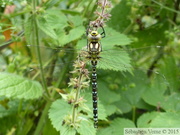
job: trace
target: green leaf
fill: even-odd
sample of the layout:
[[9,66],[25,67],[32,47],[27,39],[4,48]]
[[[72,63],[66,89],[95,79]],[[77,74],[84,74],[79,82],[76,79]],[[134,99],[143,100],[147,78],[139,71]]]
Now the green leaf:
[[49,36],[54,39],[57,39],[58,37],[55,31],[56,30],[54,30],[52,25],[48,24],[47,20],[43,17],[39,17],[37,21],[38,27],[39,28],[45,33]]
[[[75,16],[71,17],[70,15],[70,18],[74,26],[70,26],[73,28],[67,32],[64,28],[68,26],[69,26],[67,17],[59,10],[55,10],[50,9],[52,10],[47,10],[45,15],[43,17],[39,17],[38,22],[38,27],[45,33],[52,38],[58,41],[61,46],[71,42],[80,38],[85,33],[85,29],[82,25],[83,18],[79,16]],[[58,23],[55,23],[56,22]]]
[[[103,104],[107,104],[105,105],[110,104],[111,104],[115,102],[120,100],[120,95],[116,95],[118,94],[112,91],[107,87],[109,86],[105,84],[108,82],[104,82],[100,80],[99,82],[98,80],[99,86],[98,84],[99,96],[101,97],[101,101],[105,103]],[[105,93],[107,94],[104,94]]]
[[60,132],[60,135],[76,135],[76,130],[73,128],[69,127],[65,126],[67,127],[62,128]]
[[162,102],[160,103],[160,107],[161,107],[165,110],[169,112],[180,112],[180,100],[179,96],[180,98],[180,93],[173,93],[169,96],[167,96],[164,98],[164,102]]
[[148,84],[147,80],[148,82],[146,75],[141,71],[135,70],[134,75],[127,74],[127,76],[123,79],[122,84],[126,84],[121,86],[123,87],[122,88],[124,87],[125,88],[126,86],[127,90],[121,91],[122,97],[127,99],[125,100],[133,106],[137,106],[136,105],[139,101],[142,95],[147,89]]
[[46,21],[50,28],[51,27],[53,29],[63,29],[68,26],[68,19],[60,10],[56,9],[51,9],[47,10],[45,15],[44,16],[44,17]]
[[169,84],[168,85],[169,89],[170,87],[171,92],[179,92],[180,82],[178,75],[180,70],[179,71],[179,67],[177,67],[176,60],[174,57],[170,56],[168,57],[166,57],[165,61],[164,59],[164,63],[161,67],[161,71],[166,78],[165,78]]
[[163,96],[166,89],[164,88],[160,88],[156,86],[151,86],[146,92],[145,94],[144,92],[143,98],[146,102],[152,105],[156,106],[162,102],[164,101],[164,96]]
[[49,112],[49,117],[51,121],[54,128],[56,128],[57,131],[61,131],[61,130],[65,132],[67,130],[65,126],[62,126],[63,121],[65,117],[66,115],[67,117],[67,115],[72,113],[71,110],[72,109],[71,105],[70,105],[66,102],[63,100],[56,100],[51,106]]
[[107,51],[102,51],[104,52],[100,53],[100,57],[103,57],[97,62],[99,62],[97,66],[97,68],[103,69],[106,70],[123,71],[125,71],[132,72],[131,59],[128,54],[127,52],[117,48],[112,49]]
[[67,126],[68,125],[63,125],[63,121],[64,121],[66,116],[69,115],[73,114],[72,113],[72,106],[68,104],[68,103],[63,100],[56,100],[51,106],[49,110],[49,117],[54,128],[58,131],[60,131],[61,135],[75,135],[76,133],[76,132],[75,128]]
[[[61,134],[73,134],[77,132],[77,131],[81,133],[87,132],[87,128],[88,129],[92,130],[89,133],[93,135],[95,132],[93,125],[93,121],[89,121],[88,118],[91,118],[92,120],[93,116],[92,111],[89,109],[88,111],[81,106],[78,108],[78,112],[80,112],[82,110],[88,114],[89,115],[82,115],[82,113],[79,113],[80,122],[80,126],[77,128],[76,129],[72,127],[68,127],[67,125],[62,125],[62,124],[65,119],[66,122],[65,117],[68,115],[72,115],[72,106],[65,102],[66,101],[60,100],[56,100],[51,106],[50,110],[49,111],[49,117],[51,121],[54,128],[56,128],[56,130],[61,132]],[[99,119],[106,119],[106,114],[105,116],[104,110],[101,104],[99,103],[98,102],[99,112]],[[85,98],[87,101],[86,105],[90,108],[92,108],[92,100],[88,100],[91,99],[91,96],[85,96]]]
[[[49,111],[49,117],[51,120],[53,125],[56,129],[56,130],[61,132],[62,135],[75,135],[76,133],[78,130],[78,132],[82,134],[87,133],[88,129],[89,131],[89,135],[94,135],[95,133],[95,129],[93,128],[93,124],[91,123],[88,122],[90,121],[83,120],[80,122],[80,126],[77,129],[77,131],[76,130],[75,128],[67,127],[66,125],[62,125],[62,123],[66,115],[67,117],[68,113],[70,115],[72,113],[71,109],[72,111],[72,106],[68,104],[62,100],[56,100],[52,105]],[[80,107],[79,109],[81,109]]]
[[170,92],[169,94],[169,84],[163,79],[165,78],[159,77],[158,76],[154,82],[153,81],[151,86],[147,88],[146,92],[143,94],[142,98],[143,98],[145,102],[156,107],[158,107],[162,108],[167,111],[170,111],[175,112],[179,110],[180,106],[179,102],[180,100],[178,97],[179,97],[179,93],[172,92],[172,93]]
[[[106,113],[108,116],[116,112],[117,108],[115,105],[112,104],[120,100],[120,95],[119,95],[116,93],[110,90],[108,86],[109,85],[105,78],[104,77],[104,75],[102,79],[101,77],[102,76],[98,76],[98,92],[99,98],[103,104],[105,109],[106,109]],[[102,80],[103,78],[106,80]],[[106,74],[108,75],[107,71]],[[104,94],[105,93],[107,94]]]
[[[70,19],[72,24],[76,27],[78,26],[82,26],[83,24],[83,20],[82,16],[78,15],[74,16],[69,16],[69,20]],[[85,30],[84,28],[84,32],[85,34]]]
[[[165,99],[164,95],[167,87],[167,85],[168,84],[164,83],[164,79],[160,77],[158,78],[153,82],[151,86],[147,88],[146,92],[144,93],[142,97],[145,102],[151,105],[156,106],[161,106],[161,103],[165,102],[164,101],[164,97]],[[161,82],[163,83],[160,83]]]
[[81,124],[80,128],[77,129],[78,133],[80,133],[80,135],[96,135],[96,130],[93,125],[94,124],[87,122],[89,121],[82,121]]
[[134,75],[127,73],[125,74],[124,72],[123,76],[121,75],[118,76],[121,77],[121,86],[119,91],[118,92],[121,96],[121,100],[116,103],[117,106],[125,113],[125,112],[129,112],[133,107],[137,107],[138,104],[141,100],[141,98],[144,92],[147,91],[148,84],[148,80],[146,76],[146,74],[141,71],[137,70],[135,70],[134,73]]
[[105,128],[102,128],[98,130],[97,135],[111,135],[113,131],[111,131],[113,130],[109,127]]
[[[149,124],[153,127],[164,128],[164,127],[171,128],[179,128],[180,123],[179,119],[180,117],[180,113],[166,112],[168,113],[161,113],[154,119],[153,120],[151,124]],[[166,121],[166,124],[164,124],[164,121]]]
[[135,128],[135,124],[131,121],[127,119],[117,118],[118,119],[113,120],[108,128],[105,128],[98,131],[97,135],[120,135],[124,133],[124,128]]
[[[38,27],[45,33],[52,38],[58,40],[59,37],[58,36],[57,31],[60,30],[62,31],[64,28],[68,26],[68,22],[67,24],[68,19],[67,18],[60,10],[50,9],[45,12],[44,16],[42,16],[38,17]],[[56,22],[58,23],[55,23]]]
[[84,33],[84,29],[86,29],[82,26],[77,26],[79,27],[76,27],[70,30],[69,34],[65,34],[65,32],[61,31],[62,30],[58,31],[59,35],[58,33],[59,38],[58,39],[60,44],[63,45],[64,45],[80,38],[81,38],[81,37]]
[[159,114],[159,112],[152,112],[150,113],[146,113],[140,116],[137,121],[137,127],[140,128],[146,128],[151,127],[150,124],[154,118],[156,118]]
[[119,108],[116,108],[118,107],[112,104],[105,105],[104,103],[104,107],[106,110],[106,114],[109,116],[113,114],[118,111],[119,111]]
[[105,29],[106,37],[101,40],[102,46],[103,49],[108,50],[106,49],[110,49],[114,46],[117,45],[121,45],[121,46],[123,45],[127,45],[131,43],[131,40],[124,34],[122,34],[113,29],[109,27],[106,27]]
[[137,122],[138,128],[179,128],[180,123],[179,119],[180,115],[180,113],[166,112],[153,112],[151,113],[147,113],[143,115],[139,118]]
[[4,96],[10,98],[14,98],[23,99],[21,98],[28,99],[34,99],[39,97],[42,96],[42,87],[38,82],[27,79],[20,76],[3,72],[1,72],[0,75],[0,96]]
[[131,7],[126,4],[127,2],[126,0],[122,0],[121,2],[112,9],[111,14],[112,15],[109,21],[107,22],[108,26],[113,27],[111,28],[118,30],[116,31],[121,31],[121,32],[125,31],[130,24],[131,23],[129,18],[128,20],[128,17],[131,11]]

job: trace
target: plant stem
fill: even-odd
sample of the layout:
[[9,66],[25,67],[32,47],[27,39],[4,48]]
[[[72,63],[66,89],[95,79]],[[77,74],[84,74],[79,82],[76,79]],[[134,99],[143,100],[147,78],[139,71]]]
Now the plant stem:
[[45,91],[49,98],[50,96],[50,95],[47,88],[47,84],[44,76],[43,67],[41,56],[40,51],[39,42],[39,38],[38,29],[36,15],[36,0],[34,0],[32,1],[33,11],[33,16],[32,14],[33,19],[32,24],[33,22],[32,26],[34,27],[32,29],[33,33],[32,31],[33,35],[33,43],[36,47],[36,50],[39,64],[40,68],[41,76],[42,84]]
[[134,105],[132,108],[132,121],[135,122],[136,112],[136,107]]
[[102,8],[101,16],[103,16],[105,8],[107,1],[108,0],[104,0],[104,2]]
[[[78,82],[77,83],[79,87],[78,88],[76,92],[76,95],[74,103],[77,103],[78,99],[79,99],[79,95],[81,88],[81,84],[82,80],[81,82],[82,78],[82,73],[81,73],[78,79]],[[76,107],[77,109],[76,104],[74,104],[73,108],[72,119],[72,123],[74,124],[75,123],[76,115]]]
[[[179,11],[180,0],[176,0],[175,2],[174,0],[174,9],[177,11]],[[177,15],[179,14],[175,13],[174,12],[173,21],[175,23],[176,23]]]
[[[45,122],[46,122],[47,118],[48,111],[50,107],[52,102],[47,102],[45,107],[40,118],[36,129],[34,133],[34,135],[40,135],[44,126]],[[55,93],[55,92],[54,91],[54,93]]]

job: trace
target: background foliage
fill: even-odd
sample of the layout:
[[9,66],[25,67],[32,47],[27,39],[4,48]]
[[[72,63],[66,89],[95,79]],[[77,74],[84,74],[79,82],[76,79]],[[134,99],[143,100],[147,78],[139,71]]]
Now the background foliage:
[[[96,17],[94,13],[97,7],[96,1],[78,0],[44,0],[40,1],[30,0],[25,1],[19,0],[10,1],[2,0],[0,10],[0,49],[1,51],[0,58],[0,134],[15,134],[20,135],[33,134],[54,135],[58,134],[71,135],[79,134],[83,135],[106,134],[120,135],[123,134],[123,128],[159,128],[166,127],[179,128],[180,122],[180,52],[180,35],[179,22],[180,24],[179,0],[148,0],[144,1],[140,0],[112,0],[111,17],[104,28],[106,32],[106,38],[102,39],[103,50],[102,55],[102,62],[99,62],[98,77],[99,113],[99,127],[96,131],[93,126],[92,113],[91,88],[86,89],[81,93],[86,102],[78,108],[80,120],[77,122],[78,126],[74,127],[63,125],[63,121],[69,121],[68,114],[71,115],[72,106],[63,99],[63,95],[71,94],[72,88],[68,88],[68,83],[72,77],[73,62],[76,58],[76,51],[86,45],[86,41],[85,32],[89,21],[93,21]],[[116,45],[120,49],[113,50]]]

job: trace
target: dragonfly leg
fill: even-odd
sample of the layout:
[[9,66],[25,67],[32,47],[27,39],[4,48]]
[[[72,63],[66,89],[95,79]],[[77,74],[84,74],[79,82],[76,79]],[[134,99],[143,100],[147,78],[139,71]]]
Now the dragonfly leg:
[[105,36],[106,38],[106,34],[105,31],[103,27],[101,27],[103,31],[101,34],[103,39]]

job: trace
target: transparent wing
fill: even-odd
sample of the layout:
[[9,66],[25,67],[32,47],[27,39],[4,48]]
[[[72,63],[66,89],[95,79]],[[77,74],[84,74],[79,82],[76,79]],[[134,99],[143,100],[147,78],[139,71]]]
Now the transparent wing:
[[[97,68],[105,70],[110,70],[124,72],[129,72],[133,74],[133,70],[139,69],[140,70],[144,72],[150,76],[154,74],[160,76],[158,75],[163,76],[156,68],[157,64],[155,62],[162,47],[160,46],[151,46],[139,48],[134,48],[118,46],[118,47],[111,48],[113,47],[107,49],[103,48],[102,52],[100,53],[100,57],[101,57],[98,61]],[[44,73],[46,77],[52,76],[49,78],[53,78],[53,80],[57,80],[62,73],[65,72],[62,70],[67,70],[66,72],[72,71],[73,69],[73,63],[76,59],[76,57],[78,53],[81,49],[75,49],[72,47],[53,47],[39,46],[40,48],[43,67]],[[24,64],[24,66],[25,74],[31,77],[36,78],[41,75],[40,74],[40,70],[39,65],[37,58],[34,59],[36,60],[32,60],[30,56],[28,56],[31,60],[28,64]],[[28,45],[26,46],[30,49],[37,47],[34,45]],[[88,62],[89,66],[89,70],[91,71],[91,62]],[[86,47],[84,47],[85,49],[86,51]]]
[[[98,68],[108,70],[121,71],[125,71],[132,72],[132,69],[135,69],[140,68],[146,70],[148,70],[150,67],[158,52],[158,50],[162,47],[158,46],[147,46],[149,47],[137,48],[124,48],[120,47],[112,48],[107,50],[103,49],[104,50],[100,53],[100,57],[101,57],[98,61],[97,69]],[[59,58],[65,54],[69,56],[71,55],[76,56],[80,49],[68,48],[51,48],[43,46],[40,46],[40,47],[42,51],[45,49],[50,50],[51,53],[49,57],[52,59],[54,57],[59,60],[56,61],[56,66],[62,67],[60,66],[62,66],[66,63],[72,64],[75,59],[75,57],[69,61],[65,58]],[[44,64],[44,66],[48,68],[49,67],[50,67],[55,65]],[[30,47],[32,47],[32,45],[27,45]],[[144,65],[142,64],[145,63]]]

